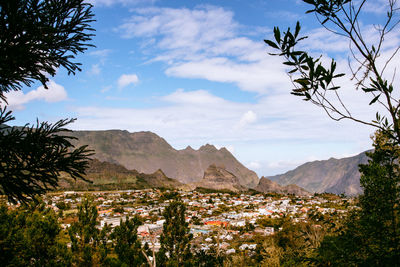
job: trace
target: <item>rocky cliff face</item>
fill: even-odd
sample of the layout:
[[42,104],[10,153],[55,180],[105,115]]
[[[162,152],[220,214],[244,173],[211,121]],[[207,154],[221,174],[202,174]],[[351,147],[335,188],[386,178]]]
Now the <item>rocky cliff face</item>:
[[214,164],[211,164],[204,173],[203,179],[199,183],[195,183],[196,187],[200,187],[217,190],[225,190],[236,191],[245,190],[246,188],[241,185],[238,178],[233,174],[225,169],[224,166],[218,166]]
[[263,177],[262,176],[259,182],[259,183],[255,189],[255,190],[266,193],[290,194],[293,194],[299,196],[304,196],[311,195],[311,193],[304,189],[296,185],[292,184],[286,186],[282,186],[280,185],[276,182],[272,181],[267,178]]
[[203,177],[204,170],[211,164],[215,164],[224,165],[226,169],[237,177],[241,185],[248,187],[253,188],[258,184],[258,177],[256,173],[248,169],[244,166],[225,148],[217,149],[212,145],[207,144],[194,151],[191,147],[181,150],[176,150],[171,146],[162,138],[151,132],[140,132],[130,133],[126,131],[114,130],[107,131],[75,131],[70,134],[78,138],[75,144],[80,145],[89,145],[90,148],[95,150],[94,158],[104,161],[120,164],[130,170],[135,169],[140,172],[145,173],[153,173],[160,169],[169,177],[173,177],[183,183],[187,183],[200,181]]
[[150,174],[139,173],[137,170],[129,170],[118,164],[106,162],[102,162],[94,158],[90,163],[89,167],[86,173],[85,178],[93,183],[88,183],[81,180],[75,181],[66,177],[61,177],[59,185],[61,189],[86,190],[103,190],[126,189],[137,189],[158,187],[162,187],[174,189],[179,188],[186,188],[183,184],[176,180],[168,177],[160,170]]
[[338,159],[332,158],[328,160],[309,162],[302,165],[291,171],[284,174],[273,176],[268,178],[283,185],[294,184],[302,187],[311,192],[316,192],[321,193],[325,192],[339,194],[344,193],[347,195],[356,195],[362,193],[362,189],[360,186],[360,174],[358,169],[358,165],[367,163],[368,159],[364,152],[353,157]]

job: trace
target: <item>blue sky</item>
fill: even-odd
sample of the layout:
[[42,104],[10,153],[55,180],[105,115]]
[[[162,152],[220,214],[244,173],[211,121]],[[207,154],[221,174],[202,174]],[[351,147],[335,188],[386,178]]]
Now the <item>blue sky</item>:
[[[304,33],[310,36],[303,46],[314,53],[333,56],[338,60],[339,68],[346,72],[348,42],[325,31],[316,23],[313,15],[305,15],[306,5],[297,0],[203,1],[93,0],[96,35],[93,40],[95,47],[78,56],[76,60],[82,63],[82,72],[70,77],[62,68],[50,81],[50,90],[46,91],[37,84],[20,92],[13,92],[7,96],[16,117],[15,124],[20,125],[37,120],[53,122],[62,118],[73,117],[78,119],[70,128],[77,130],[94,130],[121,129],[131,131],[152,131],[163,137],[176,149],[182,149],[189,145],[195,148],[207,143],[220,147],[226,147],[244,164],[259,174],[267,176],[284,172],[310,160],[345,157],[357,154],[370,148],[373,129],[347,121],[335,122],[329,119],[322,110],[290,94],[291,84],[280,58],[269,56],[263,39],[272,38],[272,28],[278,24],[282,29],[294,25],[298,19],[302,22]],[[373,119],[376,109],[367,106],[369,99],[364,97],[362,92],[353,90],[353,81],[344,81],[344,94],[348,104],[356,114],[367,120]],[[363,26],[366,32],[372,28],[372,21],[382,18],[384,0],[377,0],[367,4]],[[399,33],[395,32],[390,40],[397,45]]]

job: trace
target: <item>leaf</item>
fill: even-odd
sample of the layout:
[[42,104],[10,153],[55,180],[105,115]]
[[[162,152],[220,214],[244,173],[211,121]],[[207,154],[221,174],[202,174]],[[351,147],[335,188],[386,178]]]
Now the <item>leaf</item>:
[[297,21],[295,30],[295,34],[294,36],[296,39],[300,31],[301,27],[299,21]]
[[263,41],[271,47],[276,48],[274,49],[279,49],[279,46],[275,43],[269,40],[265,40]]
[[362,88],[363,91],[367,93],[369,92],[373,92],[378,90],[374,88]]
[[334,75],[333,78],[337,78],[345,76],[345,73],[339,73],[341,74]]
[[309,69],[310,68],[306,65],[301,65],[301,68],[304,70],[308,71]]
[[292,95],[300,96],[304,96],[304,94],[302,93],[291,92]]
[[393,92],[393,88],[392,84],[388,86],[390,87],[388,89],[389,93],[392,93]]
[[282,63],[285,65],[292,66],[296,66],[296,63],[287,61]]
[[368,104],[371,105],[377,101],[379,99],[380,95],[380,94],[377,96],[373,98],[375,99],[371,99],[373,100]]
[[329,90],[336,90],[340,88],[340,86],[335,86],[328,89]]
[[280,31],[278,27],[274,27],[274,36],[277,43],[280,43],[281,41],[281,36]]
[[310,84],[310,81],[308,79],[300,78],[301,79],[297,79],[293,81],[302,85],[304,85],[302,84],[306,85]]

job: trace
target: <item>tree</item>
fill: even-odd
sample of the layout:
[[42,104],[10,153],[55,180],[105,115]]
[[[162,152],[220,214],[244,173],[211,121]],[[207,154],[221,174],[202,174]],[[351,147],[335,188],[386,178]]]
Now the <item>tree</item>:
[[83,175],[88,163],[90,152],[86,147],[75,148],[71,143],[72,138],[62,134],[65,126],[75,120],[61,120],[54,124],[38,122],[36,126],[10,127],[5,124],[15,119],[7,109],[7,99],[5,93],[15,90],[21,90],[23,85],[31,86],[34,81],[39,81],[47,89],[48,75],[54,76],[58,68],[64,67],[70,75],[80,70],[80,63],[74,62],[75,55],[84,51],[92,45],[87,43],[93,36],[90,24],[93,20],[92,6],[83,0],[14,0],[12,1],[0,1],[0,77],[0,98],[4,103],[0,102],[0,193],[8,196],[10,200],[18,200],[25,201],[53,187],[57,186],[59,173],[64,172],[74,179],[83,179]]
[[71,225],[68,229],[68,233],[71,240],[71,249],[73,253],[74,262],[79,266],[91,266],[97,261],[96,255],[99,238],[99,231],[96,226],[98,214],[97,209],[93,202],[89,198],[84,198],[81,203],[78,207],[78,221],[71,224]]
[[85,145],[75,149],[71,142],[74,138],[64,134],[70,130],[63,128],[74,120],[61,120],[54,124],[43,122],[31,127],[25,126],[21,128],[8,126],[4,124],[14,119],[11,115],[11,112],[6,112],[4,108],[0,113],[0,193],[6,195],[12,200],[18,200],[25,201],[33,197],[57,186],[59,177],[61,173],[67,174],[74,179],[81,179],[87,181],[83,176],[85,171],[88,166],[88,157],[93,154]]
[[14,209],[8,209],[5,205],[0,205],[0,260],[2,266],[71,266],[71,256],[67,248],[66,243],[61,241],[60,235],[61,229],[54,211],[45,207],[43,202],[29,206],[25,206]]
[[40,81],[46,89],[46,84],[49,80],[47,74],[54,76],[59,67],[65,68],[70,74],[80,70],[80,64],[72,61],[77,54],[83,52],[91,45],[86,43],[92,38],[90,23],[94,21],[91,5],[82,0],[54,0],[50,1],[38,0],[13,0],[13,1],[0,1],[0,52],[2,56],[0,60],[0,99],[6,100],[4,93],[14,90],[20,90],[23,84],[29,86],[35,81]]
[[190,242],[192,238],[188,224],[185,220],[185,215],[186,207],[182,202],[174,201],[168,205],[163,213],[165,220],[163,227],[163,232],[160,238],[161,247],[157,256],[157,263],[161,266],[192,266],[192,255]]
[[360,170],[362,174],[360,181],[365,193],[359,197],[359,205],[361,209],[353,211],[340,231],[338,236],[327,236],[319,249],[318,262],[322,265],[332,264],[336,265],[351,264],[355,266],[400,266],[400,167],[397,162],[399,158],[400,148],[392,144],[384,134],[378,132],[375,136],[374,151],[367,154],[370,158],[369,163],[360,165]]
[[[297,49],[299,42],[308,37],[299,37],[300,27],[299,21],[293,32],[289,29],[282,34],[278,27],[274,28],[274,40],[264,40],[268,45],[279,51],[276,55],[286,58],[284,64],[291,68],[289,74],[295,87],[291,92],[320,107],[334,120],[348,119],[377,128],[374,143],[375,151],[368,153],[370,159],[368,164],[360,165],[361,177],[360,181],[365,193],[359,197],[360,210],[353,211],[336,235],[327,235],[319,246],[315,262],[321,266],[399,266],[400,258],[400,232],[399,228],[400,186],[399,146],[400,142],[400,102],[397,98],[393,85],[396,72],[388,73],[388,67],[400,49],[399,45],[388,51],[384,51],[384,42],[400,22],[397,16],[399,9],[397,0],[387,0],[387,12],[383,24],[376,24],[375,29],[378,37],[376,44],[370,45],[364,37],[360,19],[363,8],[367,1],[337,0],[302,0],[313,7],[306,13],[314,13],[321,24],[326,29],[349,40],[351,79],[356,82],[355,88],[371,96],[370,105],[377,103],[386,109],[387,115],[376,113],[376,119],[370,122],[354,117],[340,96],[340,88],[337,84],[338,79],[346,74],[336,72],[336,63],[333,58],[328,68],[321,63],[321,57],[315,58],[308,53]],[[382,57],[386,52],[390,52],[388,56]]]
[[140,241],[137,235],[137,229],[142,223],[138,217],[134,217],[130,220],[127,216],[125,220],[126,221],[120,220],[120,225],[114,228],[112,235],[112,237],[115,242],[115,251],[121,264],[126,264],[126,266],[139,266],[143,265],[146,261],[146,259],[142,252],[142,246]]

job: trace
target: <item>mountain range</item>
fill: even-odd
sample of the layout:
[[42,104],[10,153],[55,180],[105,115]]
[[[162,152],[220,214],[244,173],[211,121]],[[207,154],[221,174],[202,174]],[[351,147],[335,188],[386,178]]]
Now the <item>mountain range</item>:
[[167,177],[161,169],[157,170],[153,173],[149,174],[141,173],[135,170],[129,170],[119,164],[107,162],[103,162],[96,159],[92,159],[87,170],[85,178],[91,181],[91,184],[81,180],[75,180],[62,176],[59,183],[59,187],[65,190],[108,190],[139,189],[157,187],[161,187],[173,189],[178,188],[186,189],[187,186],[174,179]]
[[74,131],[70,133],[73,136],[79,138],[75,141],[75,145],[89,145],[89,148],[95,150],[94,158],[103,161],[119,164],[130,170],[134,169],[141,173],[153,173],[160,169],[169,177],[175,178],[182,183],[186,184],[200,181],[204,175],[204,171],[212,164],[223,165],[226,169],[237,177],[241,185],[250,188],[257,186],[259,180],[257,174],[244,166],[225,148],[217,149],[215,146],[207,144],[196,150],[189,146],[182,150],[176,150],[163,139],[154,133],[150,132],[137,132],[131,133],[127,131],[115,130],[110,130],[106,131]]
[[321,193],[326,192],[338,194],[355,195],[362,193],[362,189],[360,186],[360,181],[359,164],[365,164],[369,161],[366,155],[366,151],[355,156],[339,159],[331,158],[327,160],[308,162],[286,173],[270,177],[268,177],[270,180],[275,181],[283,185],[295,184],[302,187],[311,192]]
[[274,181],[272,181],[269,179],[265,177],[261,177],[259,183],[255,189],[255,190],[266,193],[290,194],[292,194],[300,196],[304,196],[311,195],[311,193],[303,188],[299,186],[294,184],[290,184],[285,186],[283,186]]
[[[99,167],[98,162],[108,167],[98,172],[89,171],[88,177],[94,179],[97,186],[110,187],[112,183],[130,184],[139,187],[154,185],[161,188],[164,182],[166,187],[181,187],[186,184],[190,187],[207,187],[217,189],[225,189],[235,191],[247,188],[255,189],[264,192],[292,193],[302,195],[315,192],[319,193],[326,192],[339,194],[356,195],[362,192],[359,181],[360,177],[357,165],[368,162],[365,152],[353,157],[309,162],[283,174],[267,177],[258,178],[257,174],[243,165],[225,148],[218,149],[214,146],[209,144],[203,145],[197,150],[190,147],[177,151],[162,138],[151,132],[131,132],[119,130],[108,130],[106,131],[74,131],[69,133],[76,138],[74,145],[87,145],[95,151],[93,158],[98,159],[93,163]],[[110,175],[115,178],[113,181],[107,180]],[[113,176],[108,170],[114,170]],[[160,179],[152,179],[157,175]]]

